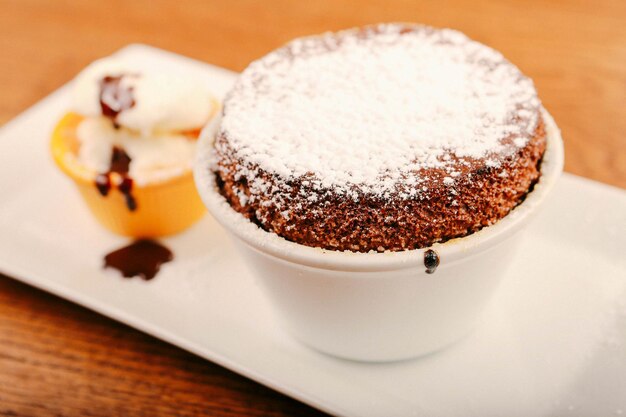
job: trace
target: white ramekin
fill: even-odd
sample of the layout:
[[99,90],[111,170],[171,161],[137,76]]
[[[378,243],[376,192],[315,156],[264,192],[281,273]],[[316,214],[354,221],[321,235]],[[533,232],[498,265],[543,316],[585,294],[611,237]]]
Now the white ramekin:
[[559,130],[548,112],[543,112],[548,134],[547,147],[541,168],[542,178],[523,202],[502,220],[471,235],[431,246],[439,254],[440,264],[434,274],[426,274],[424,263],[424,249],[384,253],[358,253],[323,250],[294,243],[259,228],[233,209],[219,193],[208,161],[214,133],[205,130],[198,145],[198,156],[194,170],[197,188],[210,213],[234,237],[241,254],[264,288],[286,330],[303,343],[320,351],[343,358],[365,361],[391,361],[411,358],[441,349],[468,334],[475,325],[508,266],[520,241],[520,232],[528,223],[546,198],[561,173],[563,165],[563,145]]

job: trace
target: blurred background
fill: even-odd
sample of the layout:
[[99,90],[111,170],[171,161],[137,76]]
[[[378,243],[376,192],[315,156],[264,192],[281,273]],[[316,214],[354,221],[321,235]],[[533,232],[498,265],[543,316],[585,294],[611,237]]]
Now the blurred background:
[[[109,0],[105,1],[35,0],[0,0],[0,125],[5,123],[71,79],[87,64],[130,43],[145,43],[240,72],[249,62],[297,36],[385,21],[407,21],[457,29],[501,52],[536,82],[541,99],[562,129],[566,152],[566,171],[626,189],[626,1],[506,0],[395,0],[219,1]],[[210,414],[216,416],[254,415],[261,416],[316,415],[320,413],[224,369],[129,328],[57,298],[0,276],[0,415],[114,415],[137,416]]]
[[240,72],[251,61],[294,37],[382,21],[409,21],[461,30],[473,38],[499,50],[535,81],[541,98],[562,129],[566,148],[566,171],[626,188],[626,11],[626,0],[588,1],[545,0],[541,1],[432,0],[339,1],[335,0],[297,1],[214,1],[206,0],[184,1],[144,0],[71,1],[1,0],[0,5],[0,77],[4,99],[0,103],[0,123],[5,122],[70,79],[92,60],[111,53],[129,43],[140,42],[163,48]]

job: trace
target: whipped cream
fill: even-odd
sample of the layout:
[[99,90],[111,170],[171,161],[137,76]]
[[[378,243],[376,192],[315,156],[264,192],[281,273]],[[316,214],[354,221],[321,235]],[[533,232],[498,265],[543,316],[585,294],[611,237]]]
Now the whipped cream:
[[206,123],[215,109],[211,94],[204,88],[202,83],[192,78],[164,73],[147,73],[119,58],[105,58],[94,62],[79,74],[73,83],[72,98],[74,111],[88,117],[96,117],[102,115],[101,101],[101,82],[106,77],[121,77],[119,81],[120,89],[132,92],[133,105],[120,111],[115,120],[118,125],[141,132],[146,136],[155,132],[181,131],[199,129]]
[[122,148],[131,159],[128,175],[139,185],[144,185],[164,180],[181,174],[191,169],[196,146],[196,141],[181,134],[171,133],[163,133],[147,136],[123,127],[115,128],[109,119],[102,117],[90,117],[84,119],[77,127],[77,137],[80,144],[78,155],[78,159],[82,165],[95,172],[104,173],[108,171],[114,146]]
[[74,111],[85,117],[78,126],[76,133],[80,145],[77,157],[80,164],[97,173],[109,172],[114,147],[122,148],[131,159],[128,175],[139,185],[161,181],[190,171],[197,141],[183,133],[200,129],[208,122],[215,110],[215,102],[202,83],[192,78],[172,74],[146,72],[118,58],[106,58],[94,62],[78,75],[74,82],[72,94]]

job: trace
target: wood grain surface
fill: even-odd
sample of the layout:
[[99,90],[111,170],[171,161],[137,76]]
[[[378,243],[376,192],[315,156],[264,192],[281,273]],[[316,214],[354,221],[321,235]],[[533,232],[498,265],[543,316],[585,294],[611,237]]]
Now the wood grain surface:
[[[565,142],[567,171],[626,189],[626,1],[511,1],[464,0],[298,1],[162,1],[148,0],[68,1],[0,0],[0,123],[4,123],[70,79],[89,62],[134,42],[146,43],[240,72],[247,63],[294,37],[381,21],[415,21],[442,27],[453,27],[499,50],[535,81],[541,98],[562,129]],[[174,347],[64,301],[0,276],[0,416],[187,416],[198,415],[307,416],[321,413]]]

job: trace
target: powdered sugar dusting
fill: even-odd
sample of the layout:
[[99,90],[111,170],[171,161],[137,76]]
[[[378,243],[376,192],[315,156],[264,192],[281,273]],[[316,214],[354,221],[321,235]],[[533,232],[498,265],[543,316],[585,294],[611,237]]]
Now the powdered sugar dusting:
[[532,82],[497,52],[453,30],[437,30],[427,27],[390,24],[296,40],[251,64],[244,72],[226,100],[220,134],[227,138],[238,159],[248,165],[245,171],[260,169],[283,178],[306,177],[314,188],[329,189],[349,196],[361,192],[385,195],[407,179],[419,184],[424,171],[433,168],[446,171],[438,180],[450,186],[460,162],[488,158],[487,166],[499,166],[500,160],[525,145],[535,131],[540,103]]

